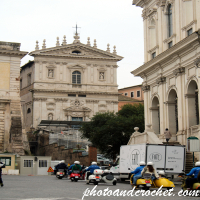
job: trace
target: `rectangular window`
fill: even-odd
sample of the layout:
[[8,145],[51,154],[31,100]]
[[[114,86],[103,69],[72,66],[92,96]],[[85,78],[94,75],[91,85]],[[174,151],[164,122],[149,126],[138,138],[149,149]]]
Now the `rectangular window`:
[[128,96],[128,93],[125,93],[125,96]]
[[86,97],[86,95],[78,95],[78,97]]
[[77,75],[77,84],[81,84],[81,75]]
[[31,73],[27,75],[27,86],[31,85]]
[[22,89],[22,79],[20,79],[20,89]]
[[69,97],[76,97],[76,94],[68,94]]
[[168,43],[168,48],[171,48],[173,46],[173,42],[172,41]]
[[193,33],[193,29],[192,28],[187,31],[187,36],[191,35]]
[[140,91],[137,91],[137,97],[140,97]]
[[0,162],[4,163],[6,167],[7,166],[11,166],[11,157],[0,157]]
[[152,54],[152,59],[156,57],[156,52],[155,52],[153,53]]
[[39,160],[39,167],[47,167],[47,160]]
[[133,99],[134,95],[134,92],[131,92],[131,96]]
[[33,160],[24,160],[24,167],[33,167]]
[[[72,117],[72,121],[83,121],[83,118],[81,117]],[[78,125],[71,125],[71,127],[75,129],[78,129],[82,126]]]
[[72,84],[76,84],[76,75],[72,75]]

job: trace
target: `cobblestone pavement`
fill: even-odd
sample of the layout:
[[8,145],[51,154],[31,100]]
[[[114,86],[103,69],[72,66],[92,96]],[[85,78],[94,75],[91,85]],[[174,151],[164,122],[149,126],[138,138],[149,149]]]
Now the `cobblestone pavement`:
[[[30,200],[81,200],[79,199],[89,200],[98,199],[105,200],[109,199],[110,200],[116,199],[121,200],[128,200],[132,199],[137,200],[144,200],[142,199],[149,200],[154,200],[163,199],[161,200],[170,199],[176,200],[183,199],[199,199],[199,197],[178,196],[178,192],[181,190],[180,185],[176,187],[173,192],[171,192],[172,196],[157,196],[153,196],[146,194],[148,196],[141,196],[143,195],[136,196],[141,191],[135,190],[139,192],[135,194],[135,191],[131,191],[130,185],[126,183],[119,183],[115,186],[111,185],[107,185],[103,183],[101,183],[95,188],[96,192],[99,196],[87,196],[95,186],[91,184],[89,185],[86,184],[85,181],[71,182],[69,179],[65,178],[61,180],[56,178],[55,176],[21,176],[3,175],[4,187],[0,187],[0,200],[25,200],[23,199]],[[120,194],[120,192],[124,192],[125,196],[117,196],[115,195]],[[151,192],[155,191],[153,195],[157,194],[156,193],[155,189],[150,191]],[[85,191],[86,196],[82,197]],[[105,196],[102,195],[105,193],[109,194]]]

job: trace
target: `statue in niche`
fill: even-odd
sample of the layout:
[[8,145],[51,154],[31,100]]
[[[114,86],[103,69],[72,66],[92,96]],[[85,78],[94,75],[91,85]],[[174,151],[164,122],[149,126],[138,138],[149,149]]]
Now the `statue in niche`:
[[53,114],[51,113],[49,114],[48,115],[48,120],[53,120]]
[[100,80],[104,80],[104,72],[100,72],[99,77]]
[[49,78],[53,78],[53,74],[54,70],[53,69],[49,69],[48,72],[48,76]]

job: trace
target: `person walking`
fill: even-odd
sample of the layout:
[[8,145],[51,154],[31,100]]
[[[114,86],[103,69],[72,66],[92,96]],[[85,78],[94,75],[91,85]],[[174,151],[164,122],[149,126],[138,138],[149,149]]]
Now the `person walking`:
[[166,140],[167,144],[168,143],[172,136],[169,130],[167,129],[169,128],[166,128],[164,133]]
[[5,168],[5,164],[1,162],[0,163],[0,184],[2,188],[4,185],[2,179],[2,168]]

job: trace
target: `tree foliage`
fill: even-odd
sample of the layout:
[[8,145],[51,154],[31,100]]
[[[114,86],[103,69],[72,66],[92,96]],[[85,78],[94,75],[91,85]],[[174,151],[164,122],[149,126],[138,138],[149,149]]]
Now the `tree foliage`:
[[92,117],[90,122],[83,124],[81,128],[83,138],[88,138],[92,143],[94,145],[104,154],[115,159],[115,155],[119,154],[121,144],[122,145],[126,145],[128,142],[131,135],[134,131],[134,127],[139,127],[140,132],[144,132],[144,106],[141,104],[137,105],[126,104],[122,108],[118,113],[110,112],[102,113],[98,113]]

